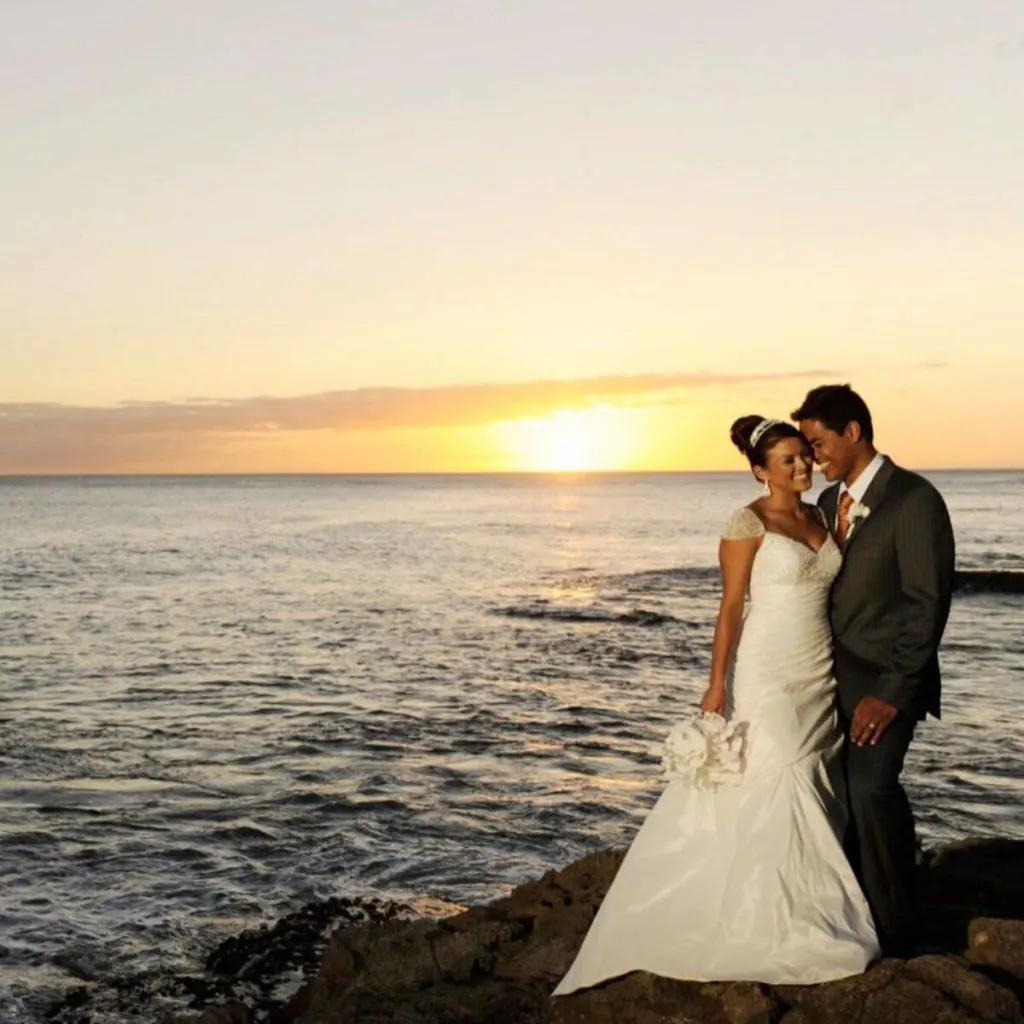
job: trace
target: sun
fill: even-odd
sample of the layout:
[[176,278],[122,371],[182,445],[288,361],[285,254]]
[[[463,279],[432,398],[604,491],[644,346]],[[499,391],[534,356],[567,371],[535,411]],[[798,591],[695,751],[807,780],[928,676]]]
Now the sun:
[[553,422],[545,430],[545,439],[548,449],[545,456],[546,468],[555,472],[576,471],[596,468],[599,458],[597,438],[591,425],[584,421],[580,414],[561,412],[552,417]]
[[600,406],[584,410],[558,410],[544,417],[519,419],[495,424],[494,428],[507,468],[523,471],[562,473],[616,470],[628,468],[635,448],[634,432],[623,411],[610,406]]

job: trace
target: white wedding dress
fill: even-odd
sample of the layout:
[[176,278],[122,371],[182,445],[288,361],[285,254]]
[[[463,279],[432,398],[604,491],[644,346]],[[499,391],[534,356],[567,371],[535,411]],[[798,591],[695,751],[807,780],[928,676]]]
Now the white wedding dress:
[[669,783],[633,842],[573,964],[553,995],[564,995],[637,970],[688,981],[740,980],[779,984],[809,984],[860,974],[879,953],[870,911],[840,844],[846,814],[840,799],[839,755],[842,739],[836,720],[828,606],[829,588],[841,565],[841,553],[830,536],[819,551],[783,535],[767,532],[750,508],[731,517],[723,535],[728,539],[765,534],[752,566],[748,607],[730,678],[730,722],[746,722],[745,768],[737,784],[708,789],[677,780]]

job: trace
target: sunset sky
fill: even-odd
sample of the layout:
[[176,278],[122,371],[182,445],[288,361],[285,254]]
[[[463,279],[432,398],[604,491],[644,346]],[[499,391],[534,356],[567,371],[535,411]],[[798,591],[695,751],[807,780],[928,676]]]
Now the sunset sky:
[[290,0],[6,0],[0,7],[0,353],[0,473],[341,472],[742,468],[726,434],[733,417],[754,411],[786,417],[812,385],[849,380],[874,408],[880,447],[908,467],[1024,467],[1024,5],[1018,0],[864,0],[857,4],[801,0]]

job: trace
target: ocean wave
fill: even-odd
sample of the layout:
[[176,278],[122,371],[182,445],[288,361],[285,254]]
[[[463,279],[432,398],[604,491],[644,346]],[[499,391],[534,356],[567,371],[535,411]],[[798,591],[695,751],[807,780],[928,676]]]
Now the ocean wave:
[[624,612],[615,612],[592,607],[577,607],[549,605],[541,602],[530,605],[510,606],[496,610],[495,614],[506,617],[513,618],[556,621],[566,623],[607,623],[650,627],[680,622],[676,617],[666,613],[637,608]]
[[[0,709],[0,797],[5,814],[0,853],[7,949],[0,971],[0,1020],[15,999],[98,965],[195,973],[224,933],[284,916],[314,897],[373,894],[399,899],[427,893],[461,903],[482,901],[589,848],[627,843],[661,786],[648,750],[699,697],[706,679],[721,576],[714,563],[720,507],[742,504],[751,482],[737,473],[734,498],[720,479],[587,484],[586,494],[534,484],[375,480],[347,483],[201,481],[163,485],[62,483],[4,492],[15,520],[0,544],[4,689]],[[925,842],[947,841],[981,826],[988,835],[1017,831],[1022,749],[1014,731],[1023,656],[1013,643],[1024,541],[1016,516],[1020,478],[997,497],[999,511],[956,512],[961,574],[943,656],[945,720],[920,727],[905,775]],[[974,509],[974,497],[951,486],[955,506]],[[93,1019],[115,1024],[117,1007],[95,1008]]]

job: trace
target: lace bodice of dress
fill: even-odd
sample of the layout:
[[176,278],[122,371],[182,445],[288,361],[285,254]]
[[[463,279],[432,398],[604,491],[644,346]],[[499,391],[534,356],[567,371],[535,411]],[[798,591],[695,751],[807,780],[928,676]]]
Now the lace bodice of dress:
[[842,556],[831,535],[827,537],[822,547],[816,552],[806,544],[784,535],[766,530],[762,521],[752,509],[744,506],[730,517],[723,531],[723,539],[732,540],[764,538],[756,555],[751,574],[750,588],[751,598],[755,599],[758,588],[785,585],[817,585],[824,595],[841,568]]

